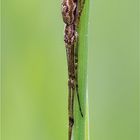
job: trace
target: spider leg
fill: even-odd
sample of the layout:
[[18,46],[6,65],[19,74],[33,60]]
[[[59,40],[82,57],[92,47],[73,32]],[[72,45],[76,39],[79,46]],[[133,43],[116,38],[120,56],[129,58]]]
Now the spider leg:
[[78,85],[78,55],[75,50],[75,66],[76,80],[76,91],[78,102],[79,110],[82,117],[83,117],[82,109],[81,106],[79,94]]
[[76,84],[76,90],[78,102],[79,110],[82,117],[83,117],[83,114],[80,101],[78,89],[78,84]]
[[68,102],[68,110],[69,124],[69,128],[68,132],[69,136],[69,140],[71,140],[72,136],[72,130],[74,123],[74,116],[73,112],[74,100],[74,90],[71,86],[71,79],[69,79],[68,83],[69,89]]

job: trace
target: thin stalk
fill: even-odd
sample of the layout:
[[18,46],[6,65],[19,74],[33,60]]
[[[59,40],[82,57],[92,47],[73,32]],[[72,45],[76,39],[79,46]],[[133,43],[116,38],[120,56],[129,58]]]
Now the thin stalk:
[[[88,137],[89,132],[88,125],[88,108],[87,83],[87,57],[88,47],[87,43],[88,35],[87,37],[88,29],[88,23],[89,5],[89,0],[85,0],[84,8],[81,15],[79,25],[77,30],[78,34],[78,43],[76,47],[77,47],[78,59],[78,88],[80,100],[82,110],[83,114],[83,117],[81,116],[78,105],[78,101],[76,100],[75,100],[74,109],[74,118],[75,122],[74,123],[73,140],[86,140],[90,139]],[[76,93],[75,95],[75,99],[77,98]]]

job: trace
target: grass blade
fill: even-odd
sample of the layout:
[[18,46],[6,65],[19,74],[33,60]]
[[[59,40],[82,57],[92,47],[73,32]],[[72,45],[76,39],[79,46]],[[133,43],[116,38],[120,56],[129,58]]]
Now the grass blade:
[[82,119],[82,117],[79,110],[78,103],[76,95],[75,96],[75,100],[74,115],[75,117],[73,137],[74,140],[88,140],[88,132],[89,134],[88,125],[88,104],[87,88],[87,60],[88,44],[87,46],[88,23],[89,5],[89,0],[85,0],[85,3],[80,20],[80,22],[78,28],[78,46],[76,46],[78,49],[78,86],[80,99],[82,110],[84,116]]

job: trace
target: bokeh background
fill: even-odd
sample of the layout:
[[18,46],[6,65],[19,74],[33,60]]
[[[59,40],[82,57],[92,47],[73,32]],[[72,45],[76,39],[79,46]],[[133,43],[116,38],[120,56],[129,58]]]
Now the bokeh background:
[[[1,56],[2,60],[1,67],[1,89],[1,140],[67,140],[67,94],[67,69],[65,49],[63,39],[63,35],[64,25],[61,16],[61,0],[1,0],[2,23],[2,39]],[[139,56],[140,52],[139,45],[139,0],[90,0],[89,24],[88,57],[88,80],[89,102],[89,114],[90,140],[139,140],[139,78]]]

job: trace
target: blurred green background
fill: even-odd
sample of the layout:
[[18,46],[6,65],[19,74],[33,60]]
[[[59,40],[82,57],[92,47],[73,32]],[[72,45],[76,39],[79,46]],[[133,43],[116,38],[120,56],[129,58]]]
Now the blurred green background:
[[[2,15],[2,48],[1,46],[2,63],[1,67],[2,73],[1,78],[2,76],[1,112],[2,140],[66,140],[68,124],[67,119],[67,69],[65,49],[63,39],[63,35],[64,25],[61,16],[61,0],[57,1],[49,0],[2,0]],[[89,27],[89,35],[88,75],[89,107],[90,133],[90,140],[139,140],[139,78],[139,19],[139,0],[91,0],[90,4]]]

